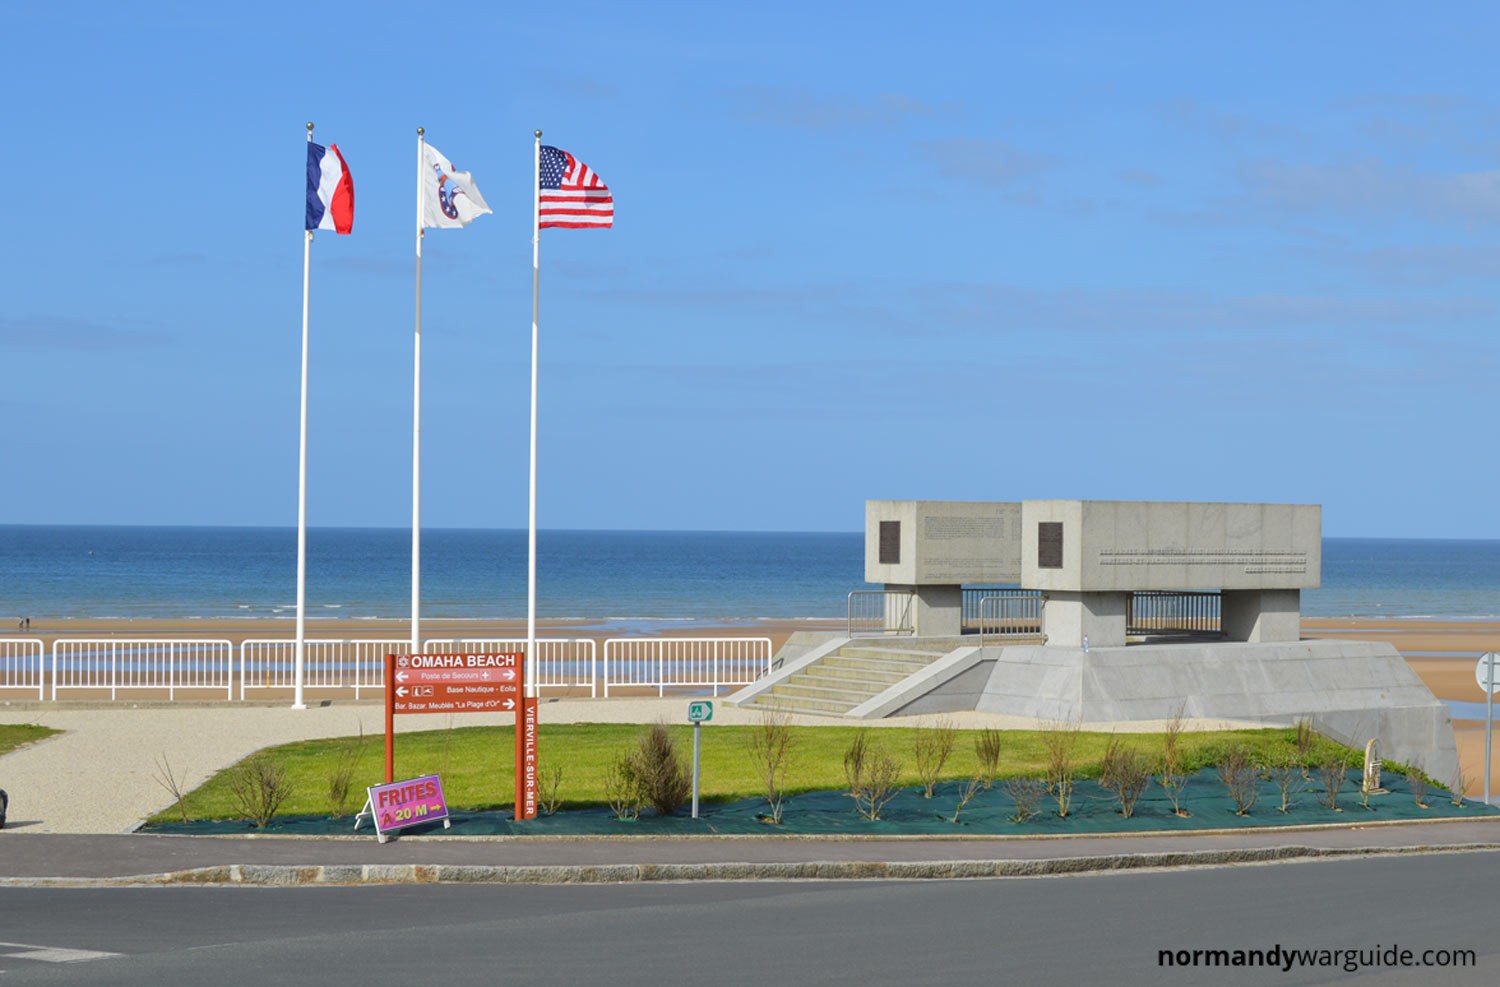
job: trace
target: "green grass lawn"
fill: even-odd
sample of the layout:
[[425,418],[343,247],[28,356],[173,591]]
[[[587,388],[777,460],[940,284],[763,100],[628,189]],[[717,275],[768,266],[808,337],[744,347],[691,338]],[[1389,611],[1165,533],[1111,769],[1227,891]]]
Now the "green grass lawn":
[[0,724],[0,756],[21,747],[38,741],[61,731],[34,724]]
[[[509,727],[467,727],[397,735],[394,774],[397,779],[439,773],[449,805],[453,809],[485,810],[511,806],[514,792],[514,733]],[[543,724],[539,734],[540,778],[560,767],[558,794],[563,809],[605,804],[605,771],[611,760],[632,747],[645,727],[633,724]],[[279,811],[281,815],[336,815],[328,787],[341,753],[359,745],[357,737],[285,744],[253,755],[285,766],[291,792]],[[765,794],[749,750],[749,741],[757,726],[708,726],[702,730],[701,789],[703,801],[727,801]],[[860,726],[794,727],[795,743],[786,785],[789,793],[844,788],[843,759]],[[1240,743],[1259,761],[1293,751],[1295,731],[1289,729],[1183,734],[1180,741],[1188,772],[1214,764],[1225,749]],[[1003,731],[998,777],[1042,776],[1047,765],[1042,731]],[[230,819],[240,817],[225,770],[184,797],[185,814],[194,819]],[[867,729],[868,740],[900,763],[902,786],[918,785],[913,744],[922,728]],[[383,737],[375,735],[364,737],[345,814],[356,812],[364,799],[364,787],[384,781]],[[948,781],[972,777],[980,770],[974,740],[980,731],[960,731],[941,778]],[[1075,760],[1080,778],[1095,777],[1110,734],[1079,732]],[[1157,762],[1163,749],[1161,734],[1120,734],[1119,739]],[[683,765],[691,766],[692,726],[670,726]],[[1321,740],[1313,762],[1341,748]],[[182,817],[175,806],[152,821],[174,821]]]

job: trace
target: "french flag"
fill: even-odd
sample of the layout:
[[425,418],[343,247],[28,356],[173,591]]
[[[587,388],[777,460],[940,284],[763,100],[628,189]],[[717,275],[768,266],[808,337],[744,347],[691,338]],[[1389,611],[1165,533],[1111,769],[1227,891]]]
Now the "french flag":
[[336,144],[325,147],[309,141],[307,164],[306,230],[333,230],[340,234],[349,234],[352,229],[354,209],[354,190],[352,177]]

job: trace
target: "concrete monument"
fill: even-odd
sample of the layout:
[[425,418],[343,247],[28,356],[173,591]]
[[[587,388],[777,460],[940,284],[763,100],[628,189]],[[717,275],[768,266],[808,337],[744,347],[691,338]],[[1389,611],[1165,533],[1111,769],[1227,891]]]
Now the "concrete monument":
[[[866,580],[915,603],[914,620],[886,627],[914,632],[907,636],[802,633],[787,641],[771,674],[729,698],[733,702],[860,718],[973,709],[1084,725],[1187,717],[1281,725],[1307,719],[1322,732],[1357,748],[1376,738],[1384,755],[1416,765],[1443,782],[1456,776],[1458,760],[1450,716],[1390,644],[1301,639],[1301,590],[1319,586],[1321,573],[1321,509],[1317,505],[1059,500],[1009,502],[869,501],[866,508]],[[1041,595],[1041,634],[999,640],[964,632],[963,589],[975,585],[1016,584]],[[1219,630],[1168,638],[1127,636],[1127,616],[1134,596],[1161,591],[1217,593]]]

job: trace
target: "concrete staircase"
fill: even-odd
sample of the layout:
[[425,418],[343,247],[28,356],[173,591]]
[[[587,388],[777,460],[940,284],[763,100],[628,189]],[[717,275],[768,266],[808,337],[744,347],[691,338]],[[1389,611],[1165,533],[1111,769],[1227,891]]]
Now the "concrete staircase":
[[921,671],[944,654],[946,650],[929,650],[882,641],[855,641],[803,668],[746,704],[750,708],[774,709],[792,713],[831,716],[843,715],[897,683]]

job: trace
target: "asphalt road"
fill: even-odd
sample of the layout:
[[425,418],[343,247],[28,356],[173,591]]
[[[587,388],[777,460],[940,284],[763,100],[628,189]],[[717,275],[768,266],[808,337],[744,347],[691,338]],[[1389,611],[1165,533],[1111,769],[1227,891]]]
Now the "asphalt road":
[[[201,887],[90,889],[5,889],[0,901],[0,983],[145,985],[211,983],[219,987],[289,983],[347,984],[470,983],[676,984],[926,983],[1299,984],[1352,981],[1379,984],[1492,984],[1500,980],[1493,888],[1500,851],[1086,876],[939,882],[776,882],[566,886],[430,886],[265,888]],[[1477,963],[1466,968],[1401,969],[1160,967],[1158,950],[1267,949],[1289,949],[1475,950]]]

